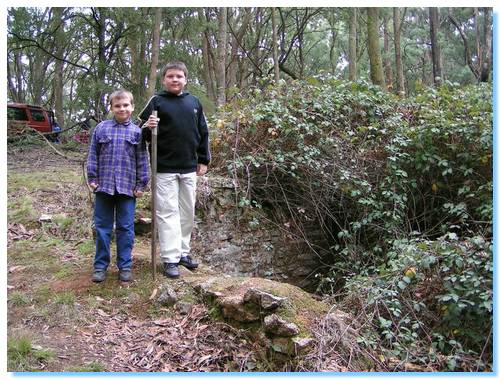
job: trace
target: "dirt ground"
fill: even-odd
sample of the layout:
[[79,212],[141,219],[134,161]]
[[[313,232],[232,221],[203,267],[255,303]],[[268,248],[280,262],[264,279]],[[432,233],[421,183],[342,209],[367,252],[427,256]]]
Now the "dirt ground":
[[[46,144],[8,147],[8,241],[7,275],[8,279],[7,326],[9,346],[21,338],[31,341],[31,350],[25,353],[24,365],[15,360],[9,347],[8,371],[109,371],[116,372],[139,371],[266,371],[265,358],[257,356],[256,350],[242,332],[211,316],[213,309],[197,300],[196,295],[189,292],[182,280],[170,280],[163,277],[159,271],[153,280],[149,256],[150,248],[148,236],[137,236],[134,252],[134,280],[130,284],[120,283],[116,268],[111,269],[105,282],[98,284],[91,283],[93,248],[91,228],[91,198],[84,184],[82,162],[85,158],[85,146],[70,150],[54,145],[65,157],[59,155]],[[168,282],[187,304],[187,308],[162,306],[157,303],[155,295],[162,284]],[[49,356],[42,359],[36,351],[47,351]]]

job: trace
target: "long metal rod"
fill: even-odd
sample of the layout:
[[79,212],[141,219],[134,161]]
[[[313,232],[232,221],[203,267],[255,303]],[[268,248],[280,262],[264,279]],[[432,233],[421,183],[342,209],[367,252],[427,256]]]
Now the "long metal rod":
[[[156,210],[156,204],[157,182],[157,143],[158,125],[152,129],[151,148],[151,207],[152,211],[151,234],[152,232],[151,241],[151,262],[152,266],[153,280],[157,279],[156,278],[156,255],[157,233]],[[157,118],[157,112],[155,109],[152,113]]]

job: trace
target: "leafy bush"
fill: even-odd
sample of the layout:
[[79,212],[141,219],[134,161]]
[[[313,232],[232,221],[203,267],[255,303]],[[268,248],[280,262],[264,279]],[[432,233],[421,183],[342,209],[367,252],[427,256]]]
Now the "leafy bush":
[[386,241],[414,232],[435,238],[451,230],[460,235],[471,235],[479,231],[491,235],[492,203],[492,121],[491,86],[475,86],[462,89],[449,84],[436,89],[429,89],[414,98],[403,101],[364,82],[354,83],[325,79],[315,79],[312,84],[298,81],[285,88],[256,89],[252,97],[241,98],[217,116],[214,138],[215,166],[230,173],[240,184],[241,206],[262,207],[295,234],[308,240],[308,245],[327,259],[339,256],[349,258],[351,262],[338,268],[355,274],[368,265],[377,265],[385,260]]
[[365,82],[346,82],[319,77],[278,88],[272,86],[254,90],[250,96],[241,97],[214,116],[212,133],[214,164],[219,171],[229,174],[238,184],[239,205],[264,212],[282,228],[320,256],[322,265],[318,281],[319,290],[341,294],[347,300],[371,298],[369,306],[361,301],[356,309],[368,320],[375,324],[384,342],[376,346],[391,350],[394,358],[449,369],[486,369],[491,355],[491,339],[485,329],[491,328],[492,150],[492,86],[486,84],[461,88],[451,83],[423,90],[411,99],[401,99]]
[[445,368],[449,370],[471,370],[484,369],[492,353],[492,315],[493,257],[492,244],[481,237],[466,238],[460,241],[454,232],[433,241],[418,239],[393,241],[393,247],[388,253],[388,262],[377,269],[375,274],[368,276],[357,276],[348,281],[346,287],[348,294],[344,303],[361,311],[366,321],[376,327],[382,339],[374,345],[385,350],[387,355],[395,357],[400,361],[413,362],[436,369]]

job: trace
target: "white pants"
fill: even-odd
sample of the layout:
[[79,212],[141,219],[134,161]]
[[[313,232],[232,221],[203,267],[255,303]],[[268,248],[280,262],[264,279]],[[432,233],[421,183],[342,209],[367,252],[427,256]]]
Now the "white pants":
[[195,172],[187,174],[157,173],[156,218],[157,222],[160,247],[160,256],[162,263],[178,263],[181,257],[189,254],[191,235],[194,224],[195,203],[196,195],[196,181],[197,177]]

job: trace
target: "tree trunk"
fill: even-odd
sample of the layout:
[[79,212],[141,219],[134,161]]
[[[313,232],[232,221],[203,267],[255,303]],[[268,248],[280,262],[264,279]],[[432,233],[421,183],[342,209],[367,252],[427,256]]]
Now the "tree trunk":
[[329,40],[330,47],[329,52],[330,72],[334,76],[337,66],[337,59],[335,49],[337,35],[336,26],[336,14],[335,8],[327,8],[327,19],[329,23],[330,27],[330,42]]
[[141,14],[137,15],[134,12],[133,25],[131,28],[131,32],[127,34],[127,44],[130,55],[131,84],[130,89],[134,96],[137,105],[147,100],[145,94],[147,89],[144,84],[147,78],[147,72],[146,67],[147,63],[146,54],[146,46],[150,37],[149,33],[147,34],[140,28],[144,26],[141,22],[145,18],[150,16],[146,12],[147,8],[141,9]]
[[421,58],[422,66],[422,82],[424,86],[432,86],[434,82],[431,76],[430,70],[428,70],[428,62],[432,62],[432,55],[431,51],[427,50],[424,50]]
[[26,93],[23,84],[23,80],[24,76],[22,67],[23,67],[20,50],[15,52],[16,62],[16,67],[17,89],[17,93],[18,97],[17,98],[19,102],[24,103],[26,102]]
[[243,8],[241,13],[233,12],[238,15],[233,21],[230,12],[228,15],[228,21],[227,25],[230,27],[231,35],[230,41],[231,51],[229,63],[227,64],[226,83],[226,88],[238,87],[241,81],[240,77],[242,73],[240,69],[240,62],[242,59],[240,54],[243,49],[242,42],[247,31],[251,20],[252,12],[251,8]]
[[273,6],[271,9],[272,15],[272,36],[273,52],[274,74],[274,79],[276,84],[279,84],[280,77],[279,68],[278,42],[277,31],[277,23],[276,10]]
[[[106,19],[105,12],[101,7],[94,10],[94,18],[96,22],[96,26],[98,42],[98,51],[97,74],[97,79],[100,86],[101,86],[105,83],[106,68],[105,34],[106,36]],[[102,87],[98,87],[99,89],[95,95],[95,113],[98,119],[103,119],[106,112],[106,105],[104,101],[104,91]]]
[[218,36],[217,57],[217,73],[216,77],[217,81],[217,106],[223,106],[226,102],[226,78],[225,71],[226,59],[227,37],[227,8],[221,7],[219,10],[218,18],[219,26]]
[[484,21],[482,33],[480,33],[481,37],[482,46],[481,53],[481,60],[482,64],[480,68],[480,82],[487,82],[489,79],[492,66],[492,39],[491,16],[491,8],[483,8],[484,16]]
[[64,118],[63,99],[63,74],[64,66],[63,62],[64,50],[64,36],[63,23],[62,21],[64,8],[56,7],[53,8],[56,31],[54,36],[55,48],[55,55],[58,59],[55,60],[54,77],[54,106],[55,116],[60,126],[64,128],[65,122]]
[[384,62],[385,82],[388,89],[393,89],[393,79],[392,64],[390,56],[391,56],[390,51],[391,50],[389,36],[388,23],[389,25],[388,19],[388,15],[384,14],[383,22],[384,30]]
[[348,51],[349,51],[348,55],[349,65],[349,81],[357,81],[357,8],[351,8],[349,15],[349,46]]
[[371,8],[367,8],[367,24],[368,46],[368,50],[370,65],[370,77],[373,84],[381,86],[384,91],[385,89],[384,76],[383,71],[382,58],[380,50],[378,20],[379,22],[378,12],[378,8],[369,7]]
[[155,22],[153,32],[152,51],[151,66],[149,76],[147,89],[146,94],[146,98],[150,98],[154,94],[156,85],[157,71],[159,58],[160,42],[160,35],[162,15],[162,7],[155,7]]
[[[201,35],[202,43],[202,51],[203,69],[202,73],[205,84],[207,95],[212,102],[216,103],[217,100],[216,91],[214,87],[213,69],[213,65],[211,47],[209,39],[208,31],[208,27],[206,25],[203,30]],[[208,16],[205,9],[199,7],[198,16],[199,20],[203,26],[208,24]]]
[[401,34],[402,20],[401,20],[399,8],[395,7],[393,10],[394,39],[395,60],[396,66],[396,89],[398,94],[401,95],[405,94],[404,76],[402,60],[401,55]]
[[439,12],[438,8],[434,7],[430,7],[429,10],[430,35],[431,43],[432,60],[433,68],[433,81],[436,86],[439,86],[442,82],[443,78],[442,76],[441,55],[441,51],[439,42],[438,38],[439,28]]
[[449,8],[448,14],[449,13],[448,17],[450,21],[455,27],[459,33],[462,39],[464,47],[465,53],[464,51],[466,61],[470,69],[478,81],[480,79],[480,73],[478,68],[474,62],[471,53],[468,39],[457,20],[453,17],[452,8]]

